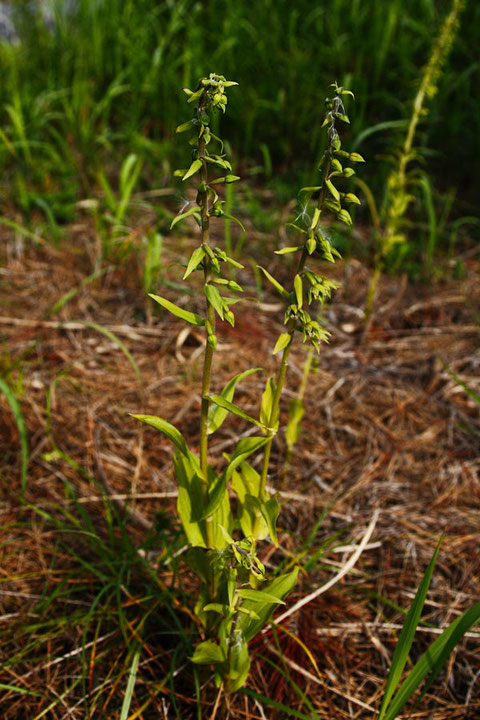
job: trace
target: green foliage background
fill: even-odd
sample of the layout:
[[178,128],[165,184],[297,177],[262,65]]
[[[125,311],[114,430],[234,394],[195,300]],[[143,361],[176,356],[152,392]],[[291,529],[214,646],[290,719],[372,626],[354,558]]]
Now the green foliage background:
[[[323,98],[332,79],[353,90],[357,99],[352,119],[351,139],[382,122],[395,124],[365,137],[357,148],[370,159],[363,178],[377,190],[381,188],[389,169],[388,158],[405,126],[423,65],[427,62],[433,39],[451,5],[443,0],[389,0],[388,4],[366,0],[258,0],[210,0],[204,3],[193,0],[78,0],[68,11],[61,0],[53,3],[57,21],[49,31],[38,17],[34,21],[24,2],[15,2],[20,44],[0,44],[0,62],[3,80],[0,89],[3,141],[0,145],[0,161],[14,197],[28,206],[28,187],[42,188],[55,214],[61,216],[63,203],[91,191],[98,169],[134,151],[145,158],[154,178],[167,175],[176,162],[174,133],[184,100],[179,85],[194,86],[199,77],[212,71],[234,78],[241,86],[233,96],[222,131],[239,157],[268,165],[294,189],[313,172],[323,141],[318,118],[323,117]],[[479,84],[480,73],[477,44],[480,21],[480,4],[470,0],[461,20],[461,26],[425,124],[421,127],[417,144],[428,149],[427,168],[437,189],[459,186],[463,200],[476,204],[480,177]]]

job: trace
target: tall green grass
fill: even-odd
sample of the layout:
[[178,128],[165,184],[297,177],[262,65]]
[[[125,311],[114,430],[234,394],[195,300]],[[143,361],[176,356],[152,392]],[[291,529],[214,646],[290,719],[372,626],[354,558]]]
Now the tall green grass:
[[[444,0],[392,0],[388,3],[354,0],[335,0],[313,4],[308,1],[267,0],[253,4],[242,0],[214,0],[204,4],[189,0],[98,0],[79,0],[69,16],[60,0],[56,1],[56,23],[53,31],[27,17],[26,4],[16,0],[20,45],[0,44],[0,62],[3,80],[0,90],[1,124],[0,161],[16,202],[28,213],[39,210],[63,220],[76,197],[92,192],[100,169],[110,172],[130,151],[145,159],[143,178],[157,178],[175,163],[172,133],[183,100],[177,85],[193,84],[201,74],[214,67],[221,73],[234,75],[244,89],[242,99],[232,98],[232,112],[225,131],[241,157],[262,160],[267,150],[276,175],[287,175],[292,186],[310,175],[313,158],[323,150],[319,127],[315,122],[319,99],[333,76],[353,89],[359,101],[351,137],[368,127],[409,118],[409,102],[421,68],[428,58],[432,37],[449,6]],[[472,119],[478,115],[480,73],[475,40],[480,24],[480,5],[470,1],[422,138],[434,154],[430,168],[438,174],[432,185],[462,184],[464,201],[475,202],[480,170],[472,159],[480,155],[480,136]],[[386,157],[394,145],[390,130],[369,135],[362,144],[361,153]],[[376,162],[367,170],[366,181],[374,188],[380,188],[389,165]]]

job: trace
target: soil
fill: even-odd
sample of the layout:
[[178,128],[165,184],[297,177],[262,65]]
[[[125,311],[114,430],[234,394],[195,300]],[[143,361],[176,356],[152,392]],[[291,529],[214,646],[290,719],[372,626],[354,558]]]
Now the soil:
[[[371,718],[378,707],[400,627],[422,577],[443,532],[443,539],[412,660],[417,658],[444,627],[479,600],[480,587],[480,349],[478,261],[467,258],[462,280],[451,280],[447,267],[439,280],[412,286],[405,277],[383,277],[372,321],[364,333],[361,318],[370,270],[357,260],[327,268],[342,284],[324,319],[333,336],[322,348],[308,381],[301,435],[286,469],[284,431],[275,438],[270,485],[281,493],[279,550],[261,549],[270,570],[297,554],[309,536],[308,561],[285,610],[318,591],[317,595],[271,630],[253,641],[250,692],[232,699],[231,718],[291,718],[279,703],[312,717],[311,710],[284,677],[290,675],[322,718]],[[25,421],[29,452],[24,504],[21,500],[21,466],[18,425],[5,395],[0,392],[0,500],[1,528],[0,657],[5,663],[0,683],[43,693],[42,698],[0,689],[1,718],[44,718],[87,718],[80,685],[64,695],[82,668],[82,631],[74,626],[42,641],[33,619],[43,617],[38,603],[61,586],[62,573],[76,572],[74,557],[58,547],[59,534],[50,517],[72,506],[72,496],[103,528],[105,511],[104,493],[111,496],[119,513],[127,513],[129,540],[140,547],[159,517],[175,517],[175,486],[172,470],[172,447],[159,433],[136,422],[128,413],[158,414],[177,426],[197,451],[203,336],[145,299],[139,255],[131,255],[90,282],[83,282],[95,269],[96,244],[88,221],[67,229],[61,250],[43,242],[22,241],[3,229],[0,272],[0,375],[17,397]],[[262,301],[236,304],[236,328],[220,322],[212,392],[218,392],[232,375],[251,367],[264,367],[267,375],[275,372],[279,360],[270,353],[282,328],[282,307],[272,288],[264,287]],[[473,628],[464,638],[431,688],[408,717],[436,720],[480,717],[480,630]],[[154,290],[190,310],[202,311],[202,294],[193,280],[189,293],[176,289],[182,274],[180,264],[194,240],[168,237],[163,247],[164,279]],[[192,701],[168,684],[153,694],[149,710],[129,717],[197,717]],[[299,341],[293,349],[280,425],[286,425],[289,398],[296,397],[307,350]],[[238,389],[235,400],[250,416],[257,413],[266,375],[251,375]],[[220,458],[248,428],[242,419],[228,419],[210,444],[211,456]],[[284,258],[268,253],[269,239],[262,236],[249,243],[254,261],[287,278]],[[119,712],[107,687],[94,717],[119,718]],[[342,570],[364,537],[367,541],[352,568],[324,593],[318,590]],[[145,662],[161,662],[168,671],[173,649],[154,645]],[[238,274],[247,296],[256,294],[255,281],[248,268]],[[49,603],[50,618],[66,616],[71,605]],[[89,556],[78,536],[72,542],[78,556]],[[206,696],[205,717],[211,717],[215,697]],[[277,707],[262,704],[260,696],[275,699]],[[92,603],[87,589],[77,602]],[[66,301],[56,313],[51,310],[62,297]],[[46,699],[62,698],[50,710]],[[185,569],[185,588],[194,582]],[[280,646],[285,656],[284,665],[277,656]]]

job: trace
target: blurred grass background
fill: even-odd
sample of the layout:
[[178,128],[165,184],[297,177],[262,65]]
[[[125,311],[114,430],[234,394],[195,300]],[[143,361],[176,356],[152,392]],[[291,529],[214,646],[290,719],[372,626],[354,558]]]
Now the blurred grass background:
[[[436,33],[451,5],[449,0],[389,0],[388,4],[368,0],[290,1],[286,0],[212,0],[204,3],[192,0],[58,0],[41,4],[16,1],[2,4],[10,9],[17,36],[0,42],[0,61],[3,81],[0,87],[0,157],[3,194],[28,217],[34,207],[60,222],[72,219],[74,202],[95,192],[100,170],[114,176],[127,154],[134,152],[144,160],[141,182],[147,187],[165,184],[185,148],[175,140],[175,127],[189,115],[181,86],[194,86],[200,76],[214,71],[236,80],[241,87],[232,93],[227,115],[222,122],[222,135],[228,138],[238,165],[261,167],[265,180],[284,197],[295,197],[299,182],[310,182],[322,149],[321,117],[329,83],[335,80],[354,91],[357,103],[349,108],[352,125],[349,142],[369,159],[362,176],[381,203],[382,190],[410,116],[412,101]],[[478,30],[480,26],[480,4],[470,0],[461,18],[461,25],[425,121],[420,127],[415,144],[422,149],[422,162],[436,193],[447,194],[455,216],[478,214],[480,134]]]

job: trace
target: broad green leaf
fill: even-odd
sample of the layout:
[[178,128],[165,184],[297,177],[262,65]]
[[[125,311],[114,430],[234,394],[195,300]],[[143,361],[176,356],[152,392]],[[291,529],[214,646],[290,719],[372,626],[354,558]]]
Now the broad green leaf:
[[264,268],[262,266],[258,266],[270,282],[277,290],[280,294],[280,295],[286,299],[289,299],[290,296],[288,291]]
[[[253,609],[259,616],[259,620],[255,620],[244,615],[238,618],[237,628],[243,631],[245,637],[248,642],[262,629],[269,619],[278,603],[270,603],[259,609],[258,603],[247,600],[243,606],[247,609]],[[287,594],[291,591],[296,582],[298,574],[298,567],[294,570],[275,579],[264,588],[264,592],[270,593],[273,597],[284,599]]]
[[228,688],[229,693],[235,692],[244,685],[248,677],[250,669],[250,659],[248,651],[248,643],[243,633],[237,629],[235,633],[231,649]]
[[223,475],[215,477],[214,482],[209,484],[208,501],[207,506],[201,516],[202,521],[214,513],[220,505],[223,499],[224,494],[227,492],[227,479],[224,473],[221,474]]
[[297,304],[298,308],[302,308],[303,302],[303,288],[302,279],[300,275],[296,273],[294,280],[294,287]]
[[270,377],[267,381],[266,387],[262,397],[260,413],[260,423],[266,428],[276,428],[278,424],[279,413],[277,408],[276,416],[273,419],[271,418],[274,398],[276,388],[273,377]]
[[[214,549],[218,550],[222,550],[229,545],[223,533],[220,529],[222,526],[230,535],[233,531],[234,518],[230,504],[228,492],[226,490],[220,497],[220,501],[212,515],[208,516],[204,523],[210,523],[212,530],[212,540]],[[213,469],[209,467],[209,487],[211,487],[216,483],[217,476]],[[229,477],[225,476],[228,482]],[[224,473],[221,474],[223,478]]]
[[337,201],[339,201],[340,197],[339,192],[337,189],[330,180],[326,180],[326,184],[331,194],[335,199]]
[[205,250],[202,245],[194,250],[190,259],[185,273],[182,280],[185,280],[191,273],[197,269],[205,256]]
[[280,510],[280,506],[276,496],[274,496],[265,502],[261,502],[260,500],[256,499],[258,506],[267,525],[270,536],[274,545],[278,547],[278,542],[276,524]]
[[298,441],[300,433],[300,428],[304,413],[304,406],[303,401],[299,398],[293,398],[290,402],[289,406],[288,421],[285,436],[287,447],[291,450]]
[[255,603],[265,603],[286,604],[283,600],[265,591],[249,589],[247,588],[245,589],[239,589],[237,593],[239,597],[246,600],[250,600]]
[[252,417],[248,415],[239,407],[233,403],[218,395],[213,395],[207,398],[213,403],[217,405],[231,413],[243,419],[260,427],[263,427],[262,423]]
[[[268,537],[269,530],[258,505],[258,498],[260,490],[260,475],[248,462],[242,462],[232,474],[232,481],[231,485],[238,498],[238,505],[237,516],[242,530],[245,537],[253,537],[257,540],[262,540]],[[257,533],[254,533],[254,528],[256,524]]]
[[195,649],[194,655],[191,659],[193,663],[199,664],[222,663],[226,659],[220,647],[210,640],[208,640],[199,644]]
[[197,326],[205,326],[205,319],[194,313],[183,309],[173,303],[162,297],[151,293],[149,293],[149,297],[150,297],[174,315],[192,325]]
[[279,250],[276,250],[275,253],[276,254],[282,255],[292,253],[302,249],[303,245],[299,245],[297,246],[291,246],[285,247]]
[[197,160],[194,160],[185,174],[182,179],[184,181],[195,174],[202,166],[202,161],[199,159],[195,159]]
[[386,712],[381,716],[385,720],[394,720],[400,711],[424,679],[428,678],[427,683],[422,692],[422,696],[426,693],[450,654],[463,636],[470,628],[480,621],[480,602],[477,602],[474,606],[457,618],[430,646],[411,670],[390,704]]
[[174,456],[174,462],[175,474],[178,486],[177,511],[189,543],[194,547],[206,547],[205,522],[201,519],[203,504],[203,493],[202,482],[194,464],[189,457],[184,455],[177,451]]
[[178,429],[174,426],[161,418],[156,416],[135,414],[131,414],[131,416],[146,424],[151,426],[158,430],[164,435],[169,438],[180,452],[187,457],[190,455],[185,439]]
[[408,613],[397,643],[392,660],[391,665],[379,714],[378,720],[382,720],[388,705],[400,681],[410,650],[429,588],[435,564],[439,551],[442,538],[440,539],[415,596],[414,600]]
[[209,303],[210,303],[223,321],[224,318],[224,303],[221,295],[216,287],[210,283],[206,283],[204,287],[205,289],[205,294]]
[[281,333],[277,341],[274,349],[272,353],[274,355],[285,348],[291,343],[292,339],[292,335],[289,333]]
[[[223,423],[228,414],[228,410],[218,405],[212,404],[209,409],[207,430],[208,434],[213,434]],[[253,368],[238,374],[227,383],[219,395],[226,400],[232,402],[237,384],[252,374],[263,370],[260,368]]]
[[225,474],[228,480],[236,468],[253,453],[265,445],[268,440],[268,437],[251,437],[247,438],[242,438],[237,444],[233,455],[229,458],[229,462],[225,471]]

